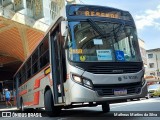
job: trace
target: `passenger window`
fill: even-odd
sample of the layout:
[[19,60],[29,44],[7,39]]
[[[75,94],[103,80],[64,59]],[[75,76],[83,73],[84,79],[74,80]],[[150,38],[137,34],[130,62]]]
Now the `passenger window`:
[[24,65],[21,69],[20,74],[21,72],[21,83],[23,84],[26,80],[26,70]]
[[45,65],[49,63],[49,50],[48,39],[46,39],[40,46],[40,68],[44,67]]
[[31,76],[31,59],[30,57],[26,63],[26,74],[28,80]]
[[18,73],[16,78],[17,78],[19,82],[19,86],[22,84],[21,75],[22,74]]
[[38,70],[38,48],[32,56],[32,74],[35,74]]

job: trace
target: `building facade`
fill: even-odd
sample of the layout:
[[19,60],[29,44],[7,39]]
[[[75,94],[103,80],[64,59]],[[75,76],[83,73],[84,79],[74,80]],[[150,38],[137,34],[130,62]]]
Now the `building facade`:
[[156,48],[158,49],[151,49],[146,51],[147,53],[147,65],[146,74],[149,76],[153,76],[160,77],[160,48]]
[[157,60],[160,60],[160,49],[147,50],[146,52],[145,46],[145,42],[141,39],[139,37],[139,46],[143,62],[145,70],[145,72],[144,76],[147,81],[147,83],[148,85],[158,83],[156,82],[160,82],[159,79],[160,81],[159,77],[160,79],[159,69],[160,65],[160,61]]
[[37,29],[41,31],[46,32],[50,25],[57,20],[57,16],[60,16],[61,14],[65,14],[64,9],[65,4],[68,4],[79,3],[79,0],[0,0],[0,18],[2,15],[2,17],[15,21],[24,25],[29,26],[35,29]]

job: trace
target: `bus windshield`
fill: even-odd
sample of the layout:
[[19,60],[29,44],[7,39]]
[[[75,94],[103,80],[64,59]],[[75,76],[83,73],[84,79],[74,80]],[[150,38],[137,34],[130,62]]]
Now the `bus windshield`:
[[85,21],[87,22],[81,21],[83,22],[69,22],[70,32],[70,36],[68,40],[69,50],[69,57],[71,61],[80,62],[96,62],[100,61],[107,62],[140,62],[141,60],[138,43],[137,35],[135,27],[129,26],[122,24],[107,22],[95,22]]

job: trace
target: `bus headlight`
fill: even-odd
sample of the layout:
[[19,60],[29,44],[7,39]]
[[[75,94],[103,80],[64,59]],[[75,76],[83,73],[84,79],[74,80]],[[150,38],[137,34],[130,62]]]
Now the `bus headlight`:
[[91,89],[93,88],[93,84],[92,84],[91,80],[84,78],[81,77],[76,75],[72,74],[72,77],[74,81],[82,85]]
[[72,75],[74,81],[80,83],[82,83],[82,81],[81,77],[74,75]]

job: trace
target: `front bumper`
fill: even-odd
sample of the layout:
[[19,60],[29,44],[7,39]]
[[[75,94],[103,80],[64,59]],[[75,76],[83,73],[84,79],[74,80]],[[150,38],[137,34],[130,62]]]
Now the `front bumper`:
[[85,87],[76,83],[75,82],[71,90],[70,95],[70,102],[73,103],[89,102],[95,102],[108,101],[112,101],[128,99],[137,98],[142,98],[146,96],[148,92],[147,91],[147,83],[146,80],[144,84],[141,88],[141,91],[137,94],[133,94],[121,96],[99,96],[97,92],[88,88]]

